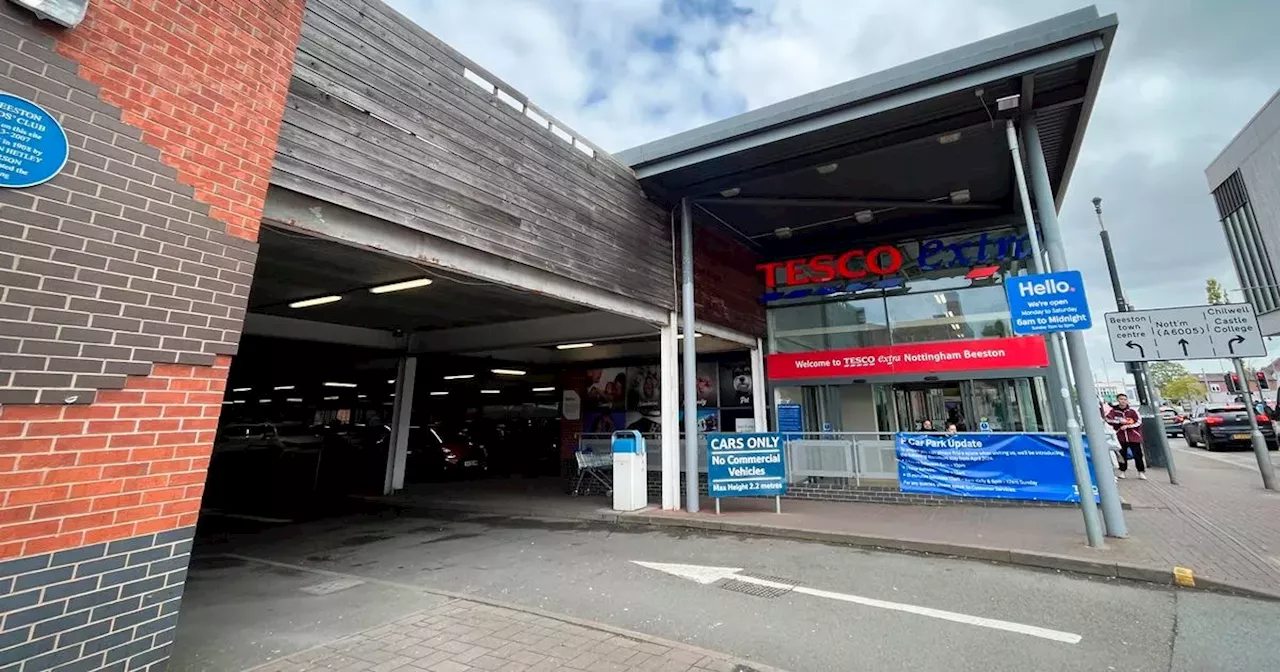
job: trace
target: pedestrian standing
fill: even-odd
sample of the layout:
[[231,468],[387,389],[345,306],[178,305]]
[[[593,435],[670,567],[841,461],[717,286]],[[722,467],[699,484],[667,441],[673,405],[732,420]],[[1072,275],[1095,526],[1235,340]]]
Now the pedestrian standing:
[[1119,394],[1116,399],[1116,403],[1105,415],[1105,421],[1115,429],[1122,450],[1118,453],[1119,469],[1118,478],[1125,479],[1130,453],[1137,469],[1139,479],[1146,480],[1146,466],[1144,458],[1142,442],[1141,417],[1137,410],[1129,405],[1127,395]]

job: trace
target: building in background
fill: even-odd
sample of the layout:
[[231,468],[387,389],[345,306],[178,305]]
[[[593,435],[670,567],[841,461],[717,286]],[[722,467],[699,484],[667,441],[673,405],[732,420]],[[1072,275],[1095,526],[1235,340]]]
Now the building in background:
[[[1206,169],[1206,177],[1217,208],[1244,299],[1255,306],[1264,335],[1280,335],[1280,275],[1274,263],[1280,256],[1280,92],[1277,92]],[[1229,299],[1238,300],[1238,295],[1231,293]]]

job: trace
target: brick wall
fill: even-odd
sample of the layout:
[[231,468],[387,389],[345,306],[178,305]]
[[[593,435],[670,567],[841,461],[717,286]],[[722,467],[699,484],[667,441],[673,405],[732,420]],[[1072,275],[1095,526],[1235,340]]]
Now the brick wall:
[[759,298],[765,289],[755,266],[760,262],[758,256],[740,240],[717,226],[700,225],[695,228],[694,251],[695,312],[698,320],[704,320],[750,334],[761,336],[765,335],[765,313]]
[[[64,126],[71,146],[65,170],[47,183],[23,190],[0,189],[0,562],[0,596],[0,667],[26,660],[24,669],[48,669],[68,662],[78,669],[160,669],[165,662],[181,588],[186,555],[172,544],[190,534],[197,516],[228,367],[237,347],[257,251],[257,235],[305,0],[94,0],[82,25],[69,31],[39,22],[27,11],[0,0],[0,90],[26,98],[46,109]],[[113,556],[105,564],[74,564],[95,555]]]

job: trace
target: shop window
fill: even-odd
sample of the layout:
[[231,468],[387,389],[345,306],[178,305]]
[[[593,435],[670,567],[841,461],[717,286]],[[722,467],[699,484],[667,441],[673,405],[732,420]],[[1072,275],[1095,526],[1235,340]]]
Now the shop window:
[[1012,334],[1004,288],[999,285],[958,290],[944,290],[887,297],[886,301],[892,341],[896,343],[930,342],[961,339],[1004,337]]
[[864,347],[889,344],[889,330],[883,298],[868,299],[786,306],[771,310],[776,352],[801,352]]

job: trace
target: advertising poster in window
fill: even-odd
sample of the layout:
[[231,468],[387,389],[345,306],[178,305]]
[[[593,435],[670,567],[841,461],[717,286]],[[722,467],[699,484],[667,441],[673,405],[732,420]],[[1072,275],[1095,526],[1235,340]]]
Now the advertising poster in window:
[[626,392],[626,368],[605,368],[588,370],[585,409],[592,411],[620,411],[624,410]]
[[719,391],[718,368],[715,362],[697,363],[696,374],[697,406],[711,408],[719,406]]
[[751,406],[753,385],[750,366],[748,360],[744,359],[727,361],[719,363],[719,406],[724,407]]
[[633,367],[627,368],[627,387],[626,408],[630,411],[641,411],[651,408],[657,409],[660,405],[661,387],[661,380],[660,367],[655,365]]
[[659,407],[653,406],[636,411],[628,411],[625,416],[626,425],[625,429],[638,431],[643,434],[655,434],[661,432],[661,415]]
[[608,412],[595,411],[584,414],[583,433],[587,435],[607,435],[624,428],[626,421],[626,414],[622,412]]

